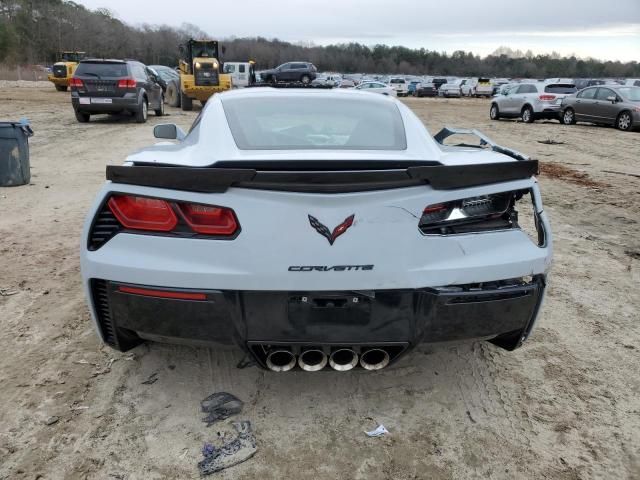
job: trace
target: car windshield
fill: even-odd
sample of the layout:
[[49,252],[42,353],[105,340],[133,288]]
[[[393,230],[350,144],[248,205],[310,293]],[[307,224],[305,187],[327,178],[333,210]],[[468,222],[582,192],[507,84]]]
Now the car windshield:
[[346,149],[351,150],[406,150],[406,140],[403,122],[399,110],[394,103],[357,98],[303,97],[282,96],[281,98],[240,98],[224,99],[223,105],[232,135],[238,148],[244,150]]
[[110,77],[122,77],[127,76],[127,64],[120,62],[81,62],[76,70],[76,75],[80,76],[88,74],[92,76],[98,76],[99,78]]
[[622,88],[618,88],[618,92],[626,99],[633,101],[640,101],[640,87],[624,87]]

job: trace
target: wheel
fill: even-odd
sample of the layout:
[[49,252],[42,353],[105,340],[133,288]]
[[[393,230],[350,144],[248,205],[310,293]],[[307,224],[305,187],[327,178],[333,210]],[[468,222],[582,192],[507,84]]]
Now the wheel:
[[301,78],[301,82],[306,85],[310,83],[310,77],[307,75],[303,75]]
[[627,131],[631,130],[632,126],[632,118],[630,112],[626,111],[622,111],[619,115],[616,120],[615,126],[620,130]]
[[67,86],[61,85],[55,85],[56,90],[59,91],[63,91],[63,92],[67,91]]
[[135,113],[135,119],[137,123],[144,123],[147,121],[148,115],[148,104],[146,99],[143,99],[141,104],[138,109]]
[[522,120],[525,123],[531,123],[534,121],[534,117],[532,108],[529,106],[525,106],[522,110],[521,114]]
[[180,99],[179,88],[175,82],[172,82],[168,84],[166,93],[169,106],[174,107],[180,107]]
[[274,84],[274,86],[277,82],[277,78],[276,75],[273,75],[269,77],[269,83]]
[[86,123],[90,121],[90,115],[89,113],[81,112],[76,110],[75,113],[76,118],[78,122],[82,123]]
[[571,108],[566,108],[562,116],[561,120],[564,125],[572,125],[576,123],[575,114],[574,110]]
[[191,111],[193,108],[193,103],[192,99],[185,94],[181,90],[180,95],[180,99],[181,107],[183,111]]
[[165,94],[161,95],[161,99],[159,108],[154,110],[155,115],[158,116],[164,116],[164,104],[165,100],[164,95]]
[[493,103],[491,106],[490,111],[490,118],[493,120],[499,120],[500,118],[499,108],[497,104]]

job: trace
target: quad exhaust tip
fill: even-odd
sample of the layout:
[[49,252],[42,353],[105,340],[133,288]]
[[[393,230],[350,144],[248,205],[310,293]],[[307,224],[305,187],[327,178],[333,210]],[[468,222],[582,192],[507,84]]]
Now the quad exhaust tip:
[[353,369],[358,363],[358,357],[357,353],[353,350],[349,348],[339,348],[332,352],[329,358],[329,364],[334,370],[339,371],[347,371]]
[[298,358],[298,365],[305,371],[318,371],[323,369],[326,365],[328,360],[326,354],[320,349],[314,348],[310,348],[302,351]]
[[372,371],[383,369],[389,365],[391,361],[400,355],[406,346],[402,345],[372,345],[366,346],[334,345],[316,345],[301,347],[287,345],[258,344],[252,347],[255,356],[269,370],[276,372],[284,372],[292,370],[297,366],[304,371],[311,372],[324,370],[327,366],[336,371],[347,372],[359,366],[365,370]]
[[284,349],[276,349],[270,352],[269,352],[266,358],[266,364],[269,369],[276,372],[283,372],[288,371],[294,368],[296,364],[296,359],[294,355],[291,351]]
[[388,352],[380,348],[372,348],[367,350],[363,351],[360,357],[360,363],[361,367],[367,370],[377,370],[381,369],[385,367],[389,364],[390,358]]

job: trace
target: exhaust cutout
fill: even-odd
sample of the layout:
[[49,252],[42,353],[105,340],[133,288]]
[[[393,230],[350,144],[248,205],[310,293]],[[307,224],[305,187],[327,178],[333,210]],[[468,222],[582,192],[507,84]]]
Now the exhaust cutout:
[[334,370],[341,371],[347,371],[353,369],[358,363],[358,356],[354,350],[347,348],[341,348],[333,351],[329,358],[329,364]]
[[372,348],[365,351],[361,354],[360,360],[360,364],[364,369],[369,370],[377,370],[381,369],[385,367],[389,364],[390,359],[389,355],[386,351],[379,348]]
[[296,362],[295,356],[291,351],[283,349],[276,349],[268,353],[266,360],[266,364],[269,369],[276,372],[282,372],[291,370],[295,366]]
[[310,348],[305,350],[301,352],[298,359],[298,363],[301,368],[306,371],[318,371],[322,369],[326,366],[327,362],[327,356],[322,350],[314,348]]

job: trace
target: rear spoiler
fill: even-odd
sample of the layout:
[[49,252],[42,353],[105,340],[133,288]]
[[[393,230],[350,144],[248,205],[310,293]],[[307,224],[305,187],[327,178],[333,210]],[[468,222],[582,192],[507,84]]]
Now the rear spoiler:
[[[476,129],[466,129],[447,127],[443,127],[438,133],[434,135],[434,138],[439,144],[444,145],[444,140],[449,137],[456,134],[469,135],[474,135],[480,139],[480,144],[476,147],[481,148],[488,147],[493,151],[509,156],[517,160],[524,161],[529,160],[531,158],[517,151],[499,145]],[[463,145],[467,147],[471,145]]]
[[116,183],[206,193],[222,193],[231,187],[294,192],[319,193],[342,193],[368,191],[418,186],[427,184],[437,190],[449,190],[530,178],[538,173],[538,160],[528,160],[451,166],[439,165],[423,165],[381,170],[300,170],[268,171],[252,168],[160,166],[154,165],[106,166],[106,179]]

